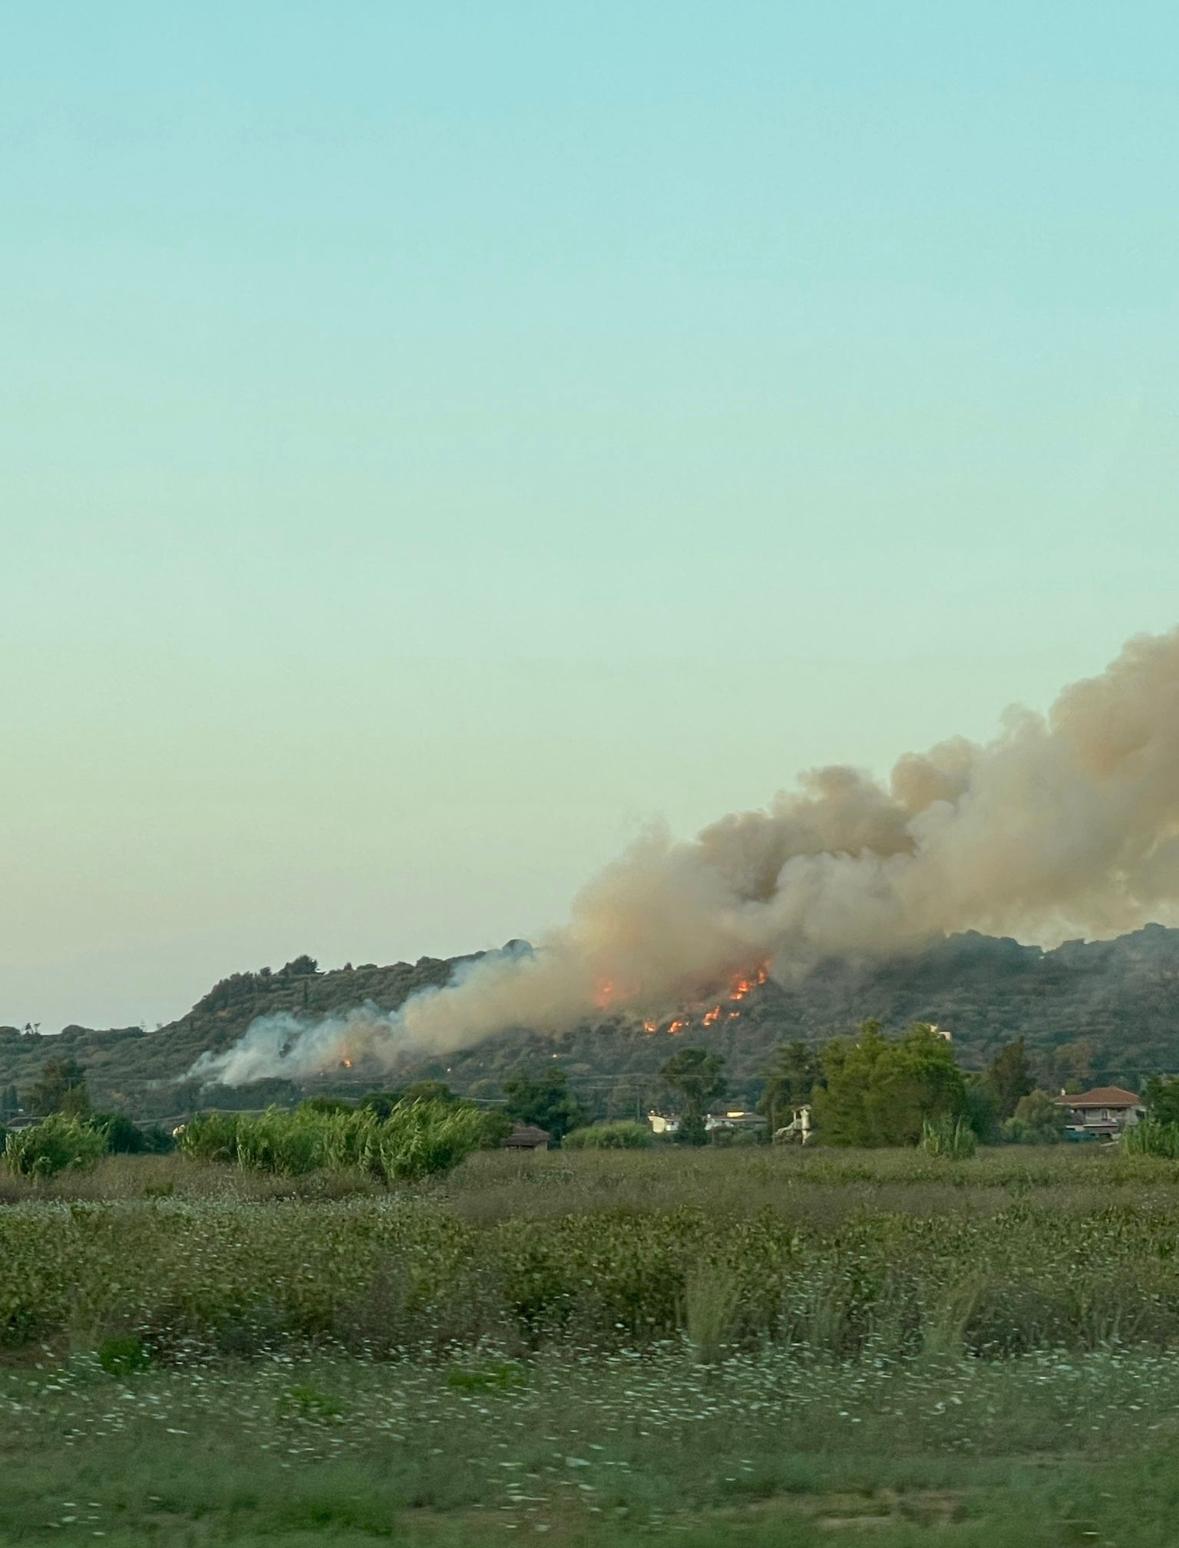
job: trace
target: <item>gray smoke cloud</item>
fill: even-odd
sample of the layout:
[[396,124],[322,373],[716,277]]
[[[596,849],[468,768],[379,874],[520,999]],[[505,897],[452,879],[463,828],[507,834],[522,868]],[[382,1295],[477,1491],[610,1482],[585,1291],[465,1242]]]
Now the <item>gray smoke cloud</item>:
[[1179,896],[1179,634],[1178,630],[1131,640],[1103,674],[1066,687],[1046,715],[1010,709],[994,739],[980,744],[957,738],[900,758],[886,784],[852,767],[811,769],[765,809],[726,816],[686,843],[655,827],[579,892],[567,925],[546,935],[533,953],[494,953],[466,965],[447,986],[416,995],[391,1015],[366,1007],[309,1026],[284,1017],[260,1021],[226,1054],[202,1059],[194,1073],[232,1083],[274,1074],[305,1075],[360,1056],[388,1064],[408,1051],[452,1052],[513,1026],[558,1032],[605,1010],[659,1017],[762,965],[782,977],[825,957],[865,958],[904,951],[945,933],[971,928],[1049,943],[1073,935],[1102,936],[1171,916]]

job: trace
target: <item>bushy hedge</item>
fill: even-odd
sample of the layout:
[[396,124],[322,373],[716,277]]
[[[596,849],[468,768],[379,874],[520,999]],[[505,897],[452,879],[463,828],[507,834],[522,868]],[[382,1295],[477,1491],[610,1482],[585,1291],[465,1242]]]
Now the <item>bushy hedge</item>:
[[651,1147],[654,1143],[654,1137],[648,1125],[635,1121],[616,1121],[601,1123],[572,1130],[562,1140],[562,1149],[635,1149]]
[[9,1170],[17,1175],[46,1178],[68,1170],[86,1170],[105,1154],[161,1154],[173,1148],[172,1137],[156,1124],[144,1129],[122,1114],[94,1114],[84,1118],[55,1113],[24,1129],[12,1131],[0,1130],[0,1155]]
[[220,1113],[196,1116],[179,1136],[181,1152],[196,1159],[293,1176],[320,1170],[360,1169],[386,1182],[416,1179],[447,1171],[482,1144],[486,1129],[485,1115],[469,1105],[414,1100],[396,1105],[386,1118],[366,1109],[327,1112],[306,1107],[290,1111],[275,1108],[257,1116]]
[[50,1176],[65,1170],[86,1168],[95,1164],[107,1150],[107,1139],[103,1132],[88,1121],[53,1113],[31,1127],[7,1133],[3,1155],[7,1167],[18,1175],[33,1177]]

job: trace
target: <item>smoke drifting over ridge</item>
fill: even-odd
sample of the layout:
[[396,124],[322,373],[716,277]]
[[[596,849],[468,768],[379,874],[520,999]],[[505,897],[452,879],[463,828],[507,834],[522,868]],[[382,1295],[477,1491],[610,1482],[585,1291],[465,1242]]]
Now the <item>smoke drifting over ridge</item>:
[[226,1054],[201,1057],[192,1074],[232,1084],[277,1074],[299,1078],[360,1057],[389,1065],[407,1052],[452,1052],[513,1026],[556,1032],[605,1011],[659,1018],[764,964],[781,977],[828,957],[871,958],[912,948],[942,934],[970,928],[1046,941],[1073,934],[1106,935],[1170,915],[1179,899],[1179,634],[1133,638],[1103,674],[1065,687],[1047,715],[1009,710],[995,739],[978,745],[959,737],[899,758],[886,785],[849,766],[815,768],[763,810],[726,816],[686,843],[653,829],[580,891],[567,925],[548,934],[534,951],[493,953],[464,965],[447,986],[417,994],[392,1014],[365,1007],[309,1025],[289,1017],[263,1018]]

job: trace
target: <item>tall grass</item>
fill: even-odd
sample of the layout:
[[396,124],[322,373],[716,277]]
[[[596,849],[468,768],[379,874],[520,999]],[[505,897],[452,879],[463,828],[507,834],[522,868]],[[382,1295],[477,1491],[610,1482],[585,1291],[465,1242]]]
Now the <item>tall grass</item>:
[[490,1341],[514,1351],[551,1346],[617,1350],[686,1339],[704,1362],[725,1351],[776,1343],[843,1359],[878,1350],[901,1356],[929,1349],[994,1357],[1040,1349],[1086,1349],[1134,1343],[1165,1347],[1179,1340],[1179,1283],[1169,1249],[1179,1235],[1179,1192],[1172,1186],[1130,1202],[1107,1203],[1096,1192],[1086,1210],[1062,1211],[1054,1201],[1011,1197],[1003,1210],[979,1218],[964,1206],[927,1217],[865,1207],[822,1221],[759,1213],[723,1218],[707,1202],[639,1213],[627,1208],[516,1217],[481,1226],[461,1220],[442,1189],[330,1201],[245,1202],[156,1198],[116,1204],[26,1203],[0,1209],[0,1345],[136,1337],[154,1351],[199,1347],[245,1354],[285,1343],[326,1340],[369,1353]]
[[6,1165],[16,1175],[33,1178],[46,1178],[67,1170],[84,1170],[93,1167],[107,1151],[106,1135],[85,1120],[54,1113],[29,1128],[8,1133],[2,1154]]
[[967,1121],[961,1117],[956,1118],[946,1115],[934,1120],[923,1121],[920,1149],[927,1155],[952,1159],[969,1159],[975,1155],[978,1147],[977,1136]]
[[385,1182],[415,1180],[450,1170],[481,1143],[485,1130],[484,1115],[472,1107],[428,1101],[400,1103],[384,1118],[366,1109],[343,1112],[271,1109],[257,1117],[219,1113],[195,1117],[180,1137],[181,1152],[193,1159],[233,1164],[244,1169],[297,1177],[316,1171],[360,1170]]
[[683,1330],[696,1360],[703,1364],[711,1364],[721,1357],[733,1336],[742,1290],[740,1277],[728,1265],[705,1261],[688,1269],[685,1276],[683,1306]]
[[1149,1118],[1126,1129],[1122,1138],[1123,1149],[1130,1155],[1146,1155],[1179,1160],[1179,1124]]

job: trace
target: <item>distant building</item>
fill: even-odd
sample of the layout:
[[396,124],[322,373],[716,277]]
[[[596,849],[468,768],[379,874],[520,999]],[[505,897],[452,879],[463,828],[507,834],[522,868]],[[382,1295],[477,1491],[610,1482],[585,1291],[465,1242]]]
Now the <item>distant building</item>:
[[764,1129],[766,1121],[763,1115],[747,1109],[729,1109],[722,1112],[713,1112],[706,1116],[705,1123],[706,1133],[717,1129],[735,1131],[739,1129]]
[[660,1136],[673,1136],[678,1132],[680,1121],[678,1117],[664,1115],[650,1110],[648,1114],[648,1123],[653,1133]]
[[516,1129],[502,1141],[501,1148],[522,1151],[542,1151],[547,1150],[551,1140],[551,1134],[534,1125],[525,1125]]
[[1104,1086],[1080,1093],[1061,1095],[1054,1100],[1068,1112],[1066,1127],[1069,1132],[1078,1135],[1115,1138],[1125,1129],[1137,1123],[1146,1115],[1140,1096],[1123,1088]]

